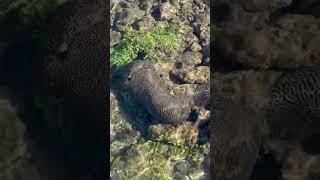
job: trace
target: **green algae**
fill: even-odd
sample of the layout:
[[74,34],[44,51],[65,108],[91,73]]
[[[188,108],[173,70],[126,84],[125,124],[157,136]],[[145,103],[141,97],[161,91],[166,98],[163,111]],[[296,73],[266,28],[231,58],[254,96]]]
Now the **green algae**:
[[169,144],[150,140],[141,144],[134,144],[129,147],[125,152],[121,154],[112,162],[111,167],[111,176],[119,175],[124,179],[136,180],[140,179],[161,180],[172,180],[173,167],[171,163],[184,162],[185,160],[189,160],[199,164],[203,163],[203,158],[200,156],[208,155],[210,147],[209,144],[197,145],[191,148],[180,144]]
[[110,59],[110,65],[117,71],[121,70],[134,60],[139,54],[139,53],[143,53],[145,58],[151,58],[149,59],[159,60],[156,52],[160,48],[164,48],[174,53],[178,51],[180,46],[177,40],[177,34],[184,30],[181,28],[166,28],[156,27],[148,30],[136,30],[129,28],[125,29],[121,42],[117,44],[110,49],[111,58]]

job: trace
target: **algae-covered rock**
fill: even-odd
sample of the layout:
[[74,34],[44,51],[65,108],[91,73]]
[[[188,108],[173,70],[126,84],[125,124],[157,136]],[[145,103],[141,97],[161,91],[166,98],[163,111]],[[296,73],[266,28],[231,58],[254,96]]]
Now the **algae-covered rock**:
[[121,41],[110,49],[111,56],[110,59],[110,64],[112,69],[115,69],[115,71],[122,71],[132,62],[137,58],[143,54],[142,59],[160,60],[164,60],[169,59],[166,54],[176,55],[179,50],[181,45],[179,39],[177,36],[181,35],[182,28],[178,27],[163,28],[159,26],[145,30],[136,30],[129,28],[123,31],[123,35]]
[[183,122],[182,124],[175,126],[173,126],[168,124],[164,124],[150,125],[149,130],[152,140],[166,142],[174,144],[181,144],[189,146],[193,146],[197,143],[198,139],[198,129],[190,122]]
[[[170,171],[167,167],[166,157],[159,152],[166,151],[166,146],[161,147],[156,144],[146,143],[144,144],[139,144],[131,146],[131,148],[127,150],[127,152],[113,162],[112,165],[111,178],[117,174],[121,176],[121,179],[151,179],[152,177],[156,177],[164,179],[171,179],[166,173],[170,173]],[[158,163],[154,163],[155,160]]]
[[[197,83],[201,84],[208,81],[209,67],[203,67],[203,57],[207,57],[209,49],[205,50],[209,43],[209,6],[203,0],[180,0],[160,1],[156,0],[146,1],[137,1],[127,0],[120,2],[117,8],[112,12],[119,21],[113,21],[113,31],[120,31],[119,27],[123,28],[125,27],[132,28],[135,35],[134,42],[131,47],[126,49],[133,50],[139,49],[125,64],[131,63],[141,59],[148,60],[157,60],[153,65],[152,72],[156,74],[156,82],[161,81],[161,86],[170,96],[175,97],[183,95],[184,99],[193,97]],[[121,93],[115,95],[119,101],[122,108],[114,114],[121,114],[130,115],[127,117],[115,117],[111,128],[114,133],[111,137],[114,141],[112,143],[111,179],[185,179],[209,179],[208,169],[209,163],[208,155],[209,151],[208,145],[198,145],[199,127],[188,121],[173,126],[169,124],[159,124],[158,116],[144,111],[144,117],[138,117],[139,115],[133,111],[138,107],[150,107],[151,103],[144,104],[143,106],[135,105],[130,107],[128,99],[132,98],[133,103],[139,103],[134,101],[137,96],[128,92],[128,98],[122,98],[120,97],[124,92],[116,87],[116,84],[113,88]],[[147,32],[155,32],[154,29],[162,29],[174,32],[176,28],[180,30],[167,37],[163,36],[160,40],[156,40],[158,47],[149,42],[155,37]],[[127,9],[146,13],[141,17],[137,18],[127,24],[121,20],[120,15],[124,15],[129,10]],[[186,77],[185,83],[173,76],[171,72],[179,69],[179,63],[183,64],[183,68],[184,72],[193,72],[193,77]],[[150,77],[145,72],[149,71],[150,67],[143,67],[142,70],[143,77]],[[118,45],[111,47],[114,51],[120,44],[131,39],[123,38]],[[136,138],[134,131],[141,133],[141,138]],[[158,84],[150,83],[152,84],[144,87],[151,87],[156,86],[159,90]],[[125,31],[122,31],[122,38],[129,34]],[[151,93],[152,98],[158,99],[157,94]],[[131,74],[129,81],[135,80],[135,76]],[[120,53],[121,57],[129,53]],[[170,45],[174,45],[177,48],[172,49]],[[116,82],[120,81],[116,78],[112,78]],[[116,58],[120,63],[121,58]],[[145,143],[145,139],[151,139]],[[201,143],[205,143],[209,141],[201,141]],[[193,26],[193,22],[198,23]],[[203,113],[199,116],[204,117]],[[163,42],[169,42],[164,45]],[[192,119],[193,115],[189,117]],[[130,135],[123,135],[126,133]]]
[[[205,167],[208,160],[209,145],[198,146],[194,148],[188,148],[184,146],[178,146],[151,141],[148,141],[142,144],[137,144],[133,145],[112,162],[111,169],[111,179],[127,179],[138,180],[142,179],[147,180],[151,179],[168,180],[172,180],[182,176],[186,179],[208,179],[208,175],[206,170],[204,170],[204,165]],[[200,172],[197,177],[193,172]]]

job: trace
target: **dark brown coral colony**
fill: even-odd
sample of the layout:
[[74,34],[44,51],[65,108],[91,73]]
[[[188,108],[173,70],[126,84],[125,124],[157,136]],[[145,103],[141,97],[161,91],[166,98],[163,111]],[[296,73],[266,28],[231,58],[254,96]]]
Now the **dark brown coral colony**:
[[70,102],[74,105],[78,112],[95,119],[92,115],[96,115],[97,120],[105,117],[105,113],[107,94],[107,80],[109,76],[107,69],[107,54],[109,46],[108,37],[108,26],[109,20],[107,16],[107,2],[102,0],[90,1],[80,0],[72,3],[60,12],[54,22],[50,38],[47,52],[43,61],[43,81],[47,91],[54,95],[60,95],[64,97],[70,98]]

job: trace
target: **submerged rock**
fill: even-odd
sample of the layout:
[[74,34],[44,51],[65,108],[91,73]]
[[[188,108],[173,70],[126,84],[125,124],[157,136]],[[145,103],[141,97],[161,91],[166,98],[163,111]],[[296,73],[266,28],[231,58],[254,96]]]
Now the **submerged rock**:
[[[141,30],[153,28],[153,26],[169,28],[176,27],[183,30],[176,36],[179,47],[176,54],[165,50],[165,48],[159,47],[155,53],[160,60],[156,62],[142,62],[150,59],[134,61],[126,72],[130,72],[128,77],[125,72],[125,87],[129,88],[128,94],[137,106],[148,109],[143,118],[134,118],[125,122],[133,125],[137,131],[141,132],[141,139],[137,142],[132,137],[127,137],[122,140],[116,140],[125,136],[113,136],[116,150],[116,146],[120,147],[118,153],[113,160],[111,175],[112,179],[121,179],[125,178],[134,179],[152,179],[150,177],[164,179],[209,179],[208,169],[209,159],[206,153],[190,153],[187,155],[180,151],[190,152],[191,147],[202,149],[198,147],[198,127],[187,121],[191,111],[191,98],[195,95],[194,90],[198,83],[203,83],[208,82],[208,74],[207,67],[195,67],[202,63],[203,51],[207,54],[208,50],[202,50],[209,45],[202,42],[209,42],[209,6],[203,1],[185,0],[159,1],[124,1],[123,5],[118,6],[117,12],[120,14],[127,8],[137,9],[136,5],[145,13],[143,17],[133,23],[128,25],[134,29]],[[182,83],[169,72],[179,69],[176,65],[179,60],[179,55],[187,51],[181,60],[186,62],[195,76],[186,78],[186,82]],[[147,161],[153,152],[148,145],[156,145],[151,149],[157,149],[157,152],[152,161]],[[144,139],[152,138],[151,144],[147,142],[143,143]],[[121,22],[114,21],[114,25],[117,27],[121,26]],[[129,142],[135,142],[129,146],[124,146],[125,142]],[[144,54],[140,53],[137,59],[144,58]],[[192,161],[191,154],[194,154],[194,160],[198,158],[197,162]],[[149,128],[148,134],[143,134],[144,130]],[[196,20],[197,24],[193,27],[192,22]],[[176,113],[177,108],[182,114]],[[202,14],[196,17],[194,16],[198,14]],[[137,69],[137,65],[142,65]],[[133,117],[138,115],[133,113]],[[134,134],[128,133],[135,137]],[[161,166],[160,171],[158,166]]]
[[198,131],[197,127],[192,124],[194,123],[189,122],[185,122],[180,125],[176,126],[169,125],[167,124],[163,124],[151,125],[149,128],[149,132],[151,135],[151,139],[155,141],[167,142],[168,143],[175,144],[179,144],[186,145],[191,147],[195,145],[197,143],[198,139]]
[[[150,180],[155,178],[160,179],[164,179],[173,180],[174,178],[183,177],[189,179],[198,179],[200,180],[209,179],[208,172],[205,168],[208,161],[208,146],[202,150],[198,149],[188,149],[181,147],[152,141],[148,141],[142,144],[137,144],[133,145],[119,156],[111,165],[111,179],[122,178],[127,178],[135,180],[143,179]],[[195,158],[192,161],[192,151]]]
[[25,126],[18,116],[16,110],[10,102],[5,98],[1,97],[0,100],[0,169],[0,179],[7,180],[19,180],[26,179],[39,180],[46,179],[50,180],[57,179],[65,179],[63,170],[59,169],[55,161],[48,157],[48,155],[40,146],[29,139]]
[[215,75],[215,78],[212,80],[214,96],[211,100],[214,110],[212,115],[214,120],[213,124],[210,128],[211,135],[210,142],[213,146],[211,150],[211,172],[215,180],[232,179],[239,179],[243,180],[249,178],[251,174],[258,155],[265,129],[266,115],[265,109],[270,103],[272,91],[272,87],[282,73],[271,71],[260,72],[256,71],[239,71],[221,75]]
[[140,133],[133,128],[132,124],[130,124],[128,119],[129,117],[124,114],[120,107],[119,103],[114,94],[111,93],[110,96],[110,149],[110,162],[112,162],[122,150],[129,147],[130,145],[138,143],[141,137]]
[[0,99],[0,138],[1,143],[0,148],[0,179],[14,179],[15,174],[21,170],[23,163],[26,159],[27,155],[27,146],[25,136],[25,128],[23,124],[19,118],[18,118],[14,108],[12,106],[6,99]]
[[266,153],[274,157],[276,163],[281,164],[281,175],[280,180],[314,180],[319,179],[320,176],[319,172],[320,162],[320,158],[319,154],[314,154],[306,151],[306,150],[301,143],[292,142],[284,140],[272,139],[268,139],[265,144]]
[[272,25],[257,29],[251,26],[241,26],[218,30],[215,45],[220,57],[218,61],[226,61],[223,63],[240,64],[244,66],[262,69],[274,68],[281,69],[297,69],[305,67],[320,66],[320,53],[316,46],[320,41],[319,27],[320,21],[312,16],[288,14],[277,19]]

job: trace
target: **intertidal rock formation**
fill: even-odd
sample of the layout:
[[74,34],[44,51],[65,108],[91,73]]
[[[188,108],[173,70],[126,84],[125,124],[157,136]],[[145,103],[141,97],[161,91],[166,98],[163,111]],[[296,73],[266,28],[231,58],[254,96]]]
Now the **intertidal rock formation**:
[[319,121],[319,87],[320,73],[319,69],[306,69],[287,73],[283,73],[274,71],[245,71],[233,72],[223,75],[219,75],[213,80],[215,93],[213,105],[214,109],[213,117],[214,121],[211,130],[212,134],[210,143],[215,145],[211,153],[212,163],[212,171],[216,179],[242,179],[247,180],[251,174],[254,164],[263,141],[262,140],[266,138],[289,140],[290,142],[301,143],[304,139],[320,132]]
[[295,69],[320,65],[320,53],[317,46],[320,41],[319,27],[320,21],[312,16],[288,14],[282,17],[280,17],[270,26],[266,26],[260,29],[257,29],[251,26],[242,26],[231,28],[217,30],[216,46],[221,58],[220,60],[226,60],[223,63],[239,64],[248,67],[263,69],[275,68],[282,69]]
[[[214,179],[227,179],[248,180],[250,176],[257,157],[260,146],[267,139],[271,137],[273,141],[281,139],[287,143],[301,143],[304,139],[320,132],[319,124],[318,101],[320,53],[318,49],[319,39],[319,2],[312,0],[308,1],[294,0],[250,1],[218,0],[213,3],[215,29],[215,33],[213,50],[214,64],[215,71],[222,74],[215,73],[213,83],[213,96],[214,100],[211,104],[213,108],[213,122],[211,128],[211,139],[212,149],[211,156],[212,173]],[[301,168],[292,164],[300,161],[291,162],[291,159],[299,159],[299,152],[290,154],[285,154],[283,159],[277,162],[282,167],[278,167],[283,174],[282,179],[291,179],[295,178],[313,179],[318,178],[315,172],[312,176],[307,175],[308,160],[301,162]],[[256,72],[252,71],[247,69],[255,69]],[[248,73],[251,77],[244,75]]]
[[213,80],[213,89],[214,95],[212,99],[213,112],[210,133],[211,131],[210,142],[213,146],[211,149],[211,174],[215,180],[247,180],[250,176],[257,157],[258,155],[265,129],[265,107],[269,105],[271,94],[271,88],[281,73],[272,71],[259,72],[257,71],[240,71],[229,73],[225,75],[217,75]]

